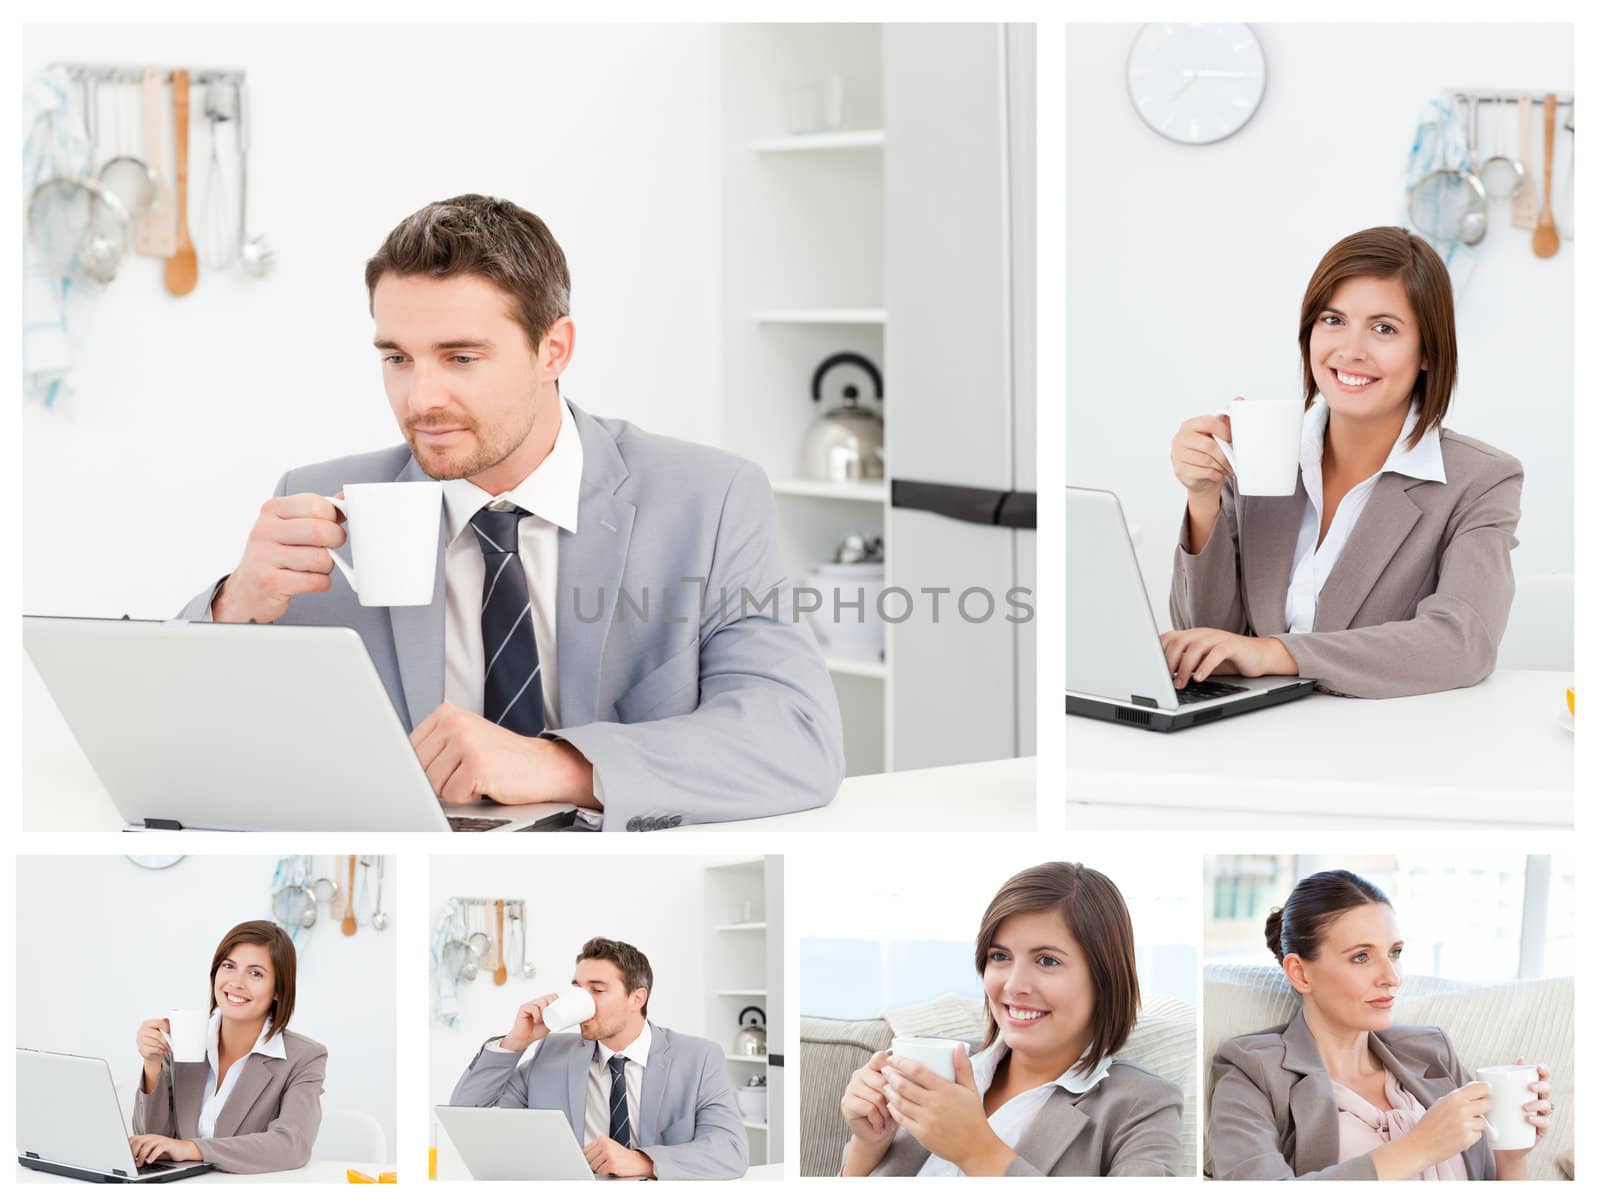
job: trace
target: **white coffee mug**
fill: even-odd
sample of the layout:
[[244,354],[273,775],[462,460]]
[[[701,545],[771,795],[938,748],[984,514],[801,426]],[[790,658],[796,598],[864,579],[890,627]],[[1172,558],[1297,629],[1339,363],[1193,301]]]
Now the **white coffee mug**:
[[202,1062],[206,1060],[208,1047],[209,1013],[199,1010],[170,1010],[167,1015],[169,1031],[166,1035],[174,1060],[180,1062]]
[[346,518],[350,544],[359,547],[359,571],[338,551],[329,551],[363,606],[399,607],[429,605],[433,600],[443,493],[439,481],[346,484],[343,497],[326,497]]
[[572,987],[561,993],[542,1010],[542,1021],[552,1033],[580,1024],[593,1016],[595,1012],[593,996],[584,988]]
[[1215,438],[1234,470],[1237,490],[1241,495],[1286,496],[1295,494],[1299,474],[1299,457],[1303,411],[1298,405],[1274,401],[1252,401],[1236,397],[1229,405],[1228,413],[1232,434],[1232,443],[1220,438]]
[[965,1045],[960,1040],[923,1037],[895,1037],[891,1043],[891,1065],[894,1058],[905,1058],[924,1065],[942,1078],[953,1082],[955,1078],[955,1064],[954,1057],[956,1048]]
[[1485,1117],[1490,1147],[1497,1150],[1520,1150],[1535,1145],[1537,1130],[1528,1121],[1522,1106],[1537,1097],[1532,1088],[1538,1081],[1537,1067],[1533,1065],[1505,1065],[1478,1068],[1476,1078],[1490,1087],[1490,1110]]

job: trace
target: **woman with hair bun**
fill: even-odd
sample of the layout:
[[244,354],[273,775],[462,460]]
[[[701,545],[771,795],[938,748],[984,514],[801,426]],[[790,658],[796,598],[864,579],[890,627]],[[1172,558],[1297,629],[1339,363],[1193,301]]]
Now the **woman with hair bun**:
[[1132,1031],[1140,1006],[1133,931],[1125,901],[1109,877],[1079,864],[1055,862],[1024,870],[1001,887],[981,919],[974,958],[985,996],[987,1033],[981,1048],[969,1057],[963,1045],[956,1052],[954,1083],[916,1062],[881,1050],[852,1075],[840,1105],[851,1134],[840,1173],[847,1176],[1053,1176],[1176,1175],[1181,1167],[1181,1090],[1164,1078],[1115,1057]]
[[295,1003],[296,957],[292,939],[272,921],[241,923],[226,933],[213,954],[210,973],[210,1023],[206,1061],[174,1062],[167,1040],[168,1022],[164,1017],[146,1021],[137,1029],[137,1046],[144,1065],[134,1106],[131,1143],[136,1163],[203,1161],[224,1172],[259,1173],[297,1169],[309,1161],[320,1123],[327,1050],[322,1044],[287,1029]]
[[1161,636],[1176,687],[1217,674],[1312,676],[1321,690],[1356,697],[1395,697],[1478,684],[1493,670],[1515,587],[1509,554],[1517,544],[1523,471],[1516,458],[1442,425],[1457,379],[1457,349],[1451,285],[1446,266],[1426,241],[1399,227],[1376,227],[1343,238],[1323,256],[1304,292],[1299,322],[1303,399],[1299,481],[1293,496],[1240,495],[1218,438],[1232,441],[1229,417],[1205,415],[1185,420],[1172,441],[1170,461],[1188,497],[1175,555],[1169,605],[1174,630]]
[[[1265,923],[1266,942],[1301,1001],[1300,1011],[1287,1025],[1233,1039],[1218,1050],[1211,1065],[1208,1135],[1209,1174],[1216,1179],[1332,1179],[1525,1180],[1529,1150],[1491,1150],[1484,1138],[1489,1086],[1471,1080],[1442,1029],[1394,1024],[1392,1010],[1400,986],[1403,943],[1394,911],[1383,891],[1350,871],[1330,869],[1301,879],[1282,908],[1274,910]],[[1524,1111],[1538,1143],[1551,1124],[1550,1071],[1541,1065]]]

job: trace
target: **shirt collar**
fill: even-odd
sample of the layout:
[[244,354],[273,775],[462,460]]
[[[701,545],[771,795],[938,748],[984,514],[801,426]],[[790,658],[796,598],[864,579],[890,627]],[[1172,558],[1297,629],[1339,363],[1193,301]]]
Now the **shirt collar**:
[[[1420,405],[1412,403],[1402,430],[1377,474],[1394,473],[1425,481],[1446,482],[1439,429],[1430,425],[1414,447],[1408,445],[1409,438],[1421,416]],[[1324,398],[1318,395],[1303,418],[1300,457],[1303,476],[1319,483],[1313,494],[1320,495],[1321,459],[1330,410]]]
[[[1045,1086],[1062,1088],[1076,1094],[1086,1093],[1106,1077],[1113,1062],[1113,1057],[1108,1055],[1086,1068],[1081,1069],[1075,1064]],[[1000,1061],[1010,1051],[1001,1034],[997,1036],[989,1045],[970,1057],[975,1081],[981,1096],[986,1093],[992,1083]]]
[[558,405],[560,426],[550,453],[528,476],[508,492],[494,497],[467,479],[443,480],[447,527],[447,540],[452,541],[463,532],[474,514],[493,501],[504,500],[569,532],[576,532],[583,467],[583,448],[576,422],[563,396]]
[[598,1060],[604,1066],[615,1054],[622,1054],[631,1062],[636,1062],[643,1068],[647,1063],[652,1037],[650,1024],[647,1020],[639,1035],[627,1046],[615,1051],[598,1042],[596,1044]]
[[[258,1054],[271,1058],[286,1059],[287,1055],[282,1029],[267,1037],[271,1023],[270,1018],[263,1026],[255,1044],[247,1055]],[[213,1071],[218,1071],[220,1064],[220,1028],[222,1017],[220,1010],[213,1010],[208,1025],[207,1060]]]

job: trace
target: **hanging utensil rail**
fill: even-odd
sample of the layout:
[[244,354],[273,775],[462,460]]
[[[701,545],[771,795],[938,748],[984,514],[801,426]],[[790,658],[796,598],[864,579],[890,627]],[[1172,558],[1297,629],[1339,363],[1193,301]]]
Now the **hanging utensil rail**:
[[[146,68],[141,65],[66,63],[53,65],[62,67],[74,81],[89,79],[102,83],[140,84],[143,80]],[[196,87],[214,83],[238,85],[246,82],[246,70],[237,68],[201,68],[189,70],[191,87]],[[161,83],[171,84],[173,68],[159,70],[158,77]]]

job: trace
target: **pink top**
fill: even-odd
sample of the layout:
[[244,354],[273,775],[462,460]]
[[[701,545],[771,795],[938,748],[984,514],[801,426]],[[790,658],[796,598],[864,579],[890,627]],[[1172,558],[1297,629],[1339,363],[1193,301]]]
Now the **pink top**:
[[[1382,1111],[1353,1090],[1335,1080],[1331,1081],[1338,1114],[1340,1137],[1339,1162],[1367,1154],[1411,1132],[1428,1111],[1420,1102],[1403,1088],[1389,1071],[1384,1071],[1384,1090],[1388,1108]],[[1459,1154],[1424,1169],[1415,1179],[1445,1181],[1464,1181],[1469,1179],[1464,1160]]]

